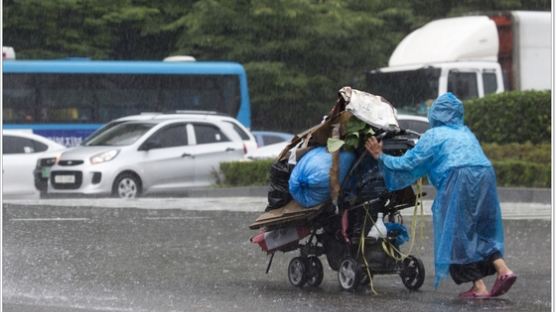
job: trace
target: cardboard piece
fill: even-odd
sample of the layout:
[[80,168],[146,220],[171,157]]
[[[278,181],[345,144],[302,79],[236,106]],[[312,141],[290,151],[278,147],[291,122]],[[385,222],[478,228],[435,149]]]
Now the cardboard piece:
[[[330,137],[333,124],[340,123],[340,137],[343,137],[345,133],[345,126],[350,118],[353,116],[351,112],[346,111],[342,111],[324,122],[304,131],[304,132],[298,134],[292,139],[291,143],[286,146],[277,159],[282,160],[288,156],[288,152],[295,146],[297,146],[300,142],[304,142],[304,146],[297,151],[298,154],[308,151],[305,147],[318,146],[326,146],[328,138]],[[301,155],[297,155],[297,159],[301,158]]]
[[262,215],[258,217],[254,223],[250,225],[250,229],[257,229],[261,227],[302,220],[314,215],[319,211],[323,204],[310,208],[304,208],[292,199],[288,204],[281,208],[271,210],[271,211],[263,213]]

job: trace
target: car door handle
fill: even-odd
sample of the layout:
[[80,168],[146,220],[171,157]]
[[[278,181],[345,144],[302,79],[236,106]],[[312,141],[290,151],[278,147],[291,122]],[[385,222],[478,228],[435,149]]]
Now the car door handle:
[[227,152],[231,152],[236,150],[236,149],[229,147],[228,148],[227,147],[225,151]]
[[193,158],[195,157],[191,154],[187,153],[184,153],[180,156],[183,158],[187,157],[189,158]]

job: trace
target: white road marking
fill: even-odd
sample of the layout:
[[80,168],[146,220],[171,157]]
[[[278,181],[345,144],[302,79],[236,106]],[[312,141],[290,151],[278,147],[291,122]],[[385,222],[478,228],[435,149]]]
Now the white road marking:
[[90,221],[90,219],[88,218],[12,218],[14,219],[10,219],[10,221]]
[[[88,207],[111,208],[127,209],[131,208],[157,210],[213,211],[256,212],[263,213],[268,202],[266,197],[224,197],[196,198],[186,197],[184,198],[141,198],[128,200],[111,198],[102,198],[93,200],[80,198],[65,199],[3,200],[3,204],[36,205],[54,206],[65,207]],[[501,205],[503,219],[532,219],[551,220],[552,216],[552,209],[551,204],[533,203],[502,202]],[[431,215],[432,200],[423,200],[423,205],[424,215]],[[413,215],[413,208],[402,209],[402,216]]]
[[208,217],[144,217],[145,220],[180,220],[197,219],[211,219]]

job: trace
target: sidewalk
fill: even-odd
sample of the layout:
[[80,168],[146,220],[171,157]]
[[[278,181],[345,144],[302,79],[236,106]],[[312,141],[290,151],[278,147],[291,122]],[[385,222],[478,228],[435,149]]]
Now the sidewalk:
[[[73,209],[79,207],[116,208],[133,208],[137,209],[162,210],[172,209],[183,210],[216,211],[257,212],[262,213],[267,205],[267,198],[260,196],[233,196],[229,197],[204,197],[201,201],[199,197],[168,197],[164,198],[146,197],[128,200],[116,198],[98,198],[92,201],[90,198],[76,198],[54,199],[5,200],[3,205],[42,206],[70,207]],[[530,219],[551,220],[552,210],[551,204],[535,203],[528,203],[502,202],[501,207],[503,219]],[[423,202],[423,214],[427,216],[431,215],[432,200],[426,198]],[[414,208],[408,208],[401,211],[403,216],[411,216],[415,213]],[[420,214],[420,210],[416,213]]]
[[[268,186],[251,186],[249,187],[243,187],[221,188],[212,187],[191,189],[175,195],[189,197],[267,197]],[[530,188],[508,187],[498,187],[498,193],[500,202],[524,203],[530,203],[551,204],[551,189],[547,188]],[[434,187],[427,185],[422,187],[426,195],[423,199],[433,200],[436,193]]]

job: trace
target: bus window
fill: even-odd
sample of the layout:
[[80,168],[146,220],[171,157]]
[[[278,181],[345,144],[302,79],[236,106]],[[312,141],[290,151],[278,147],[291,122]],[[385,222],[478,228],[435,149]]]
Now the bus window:
[[[24,123],[29,122],[35,119],[35,110],[38,105],[36,89],[33,88],[34,82],[31,76],[25,75],[14,75],[12,79],[3,79],[3,123],[10,123],[14,122],[19,123]],[[5,114],[7,110],[9,113]]]

